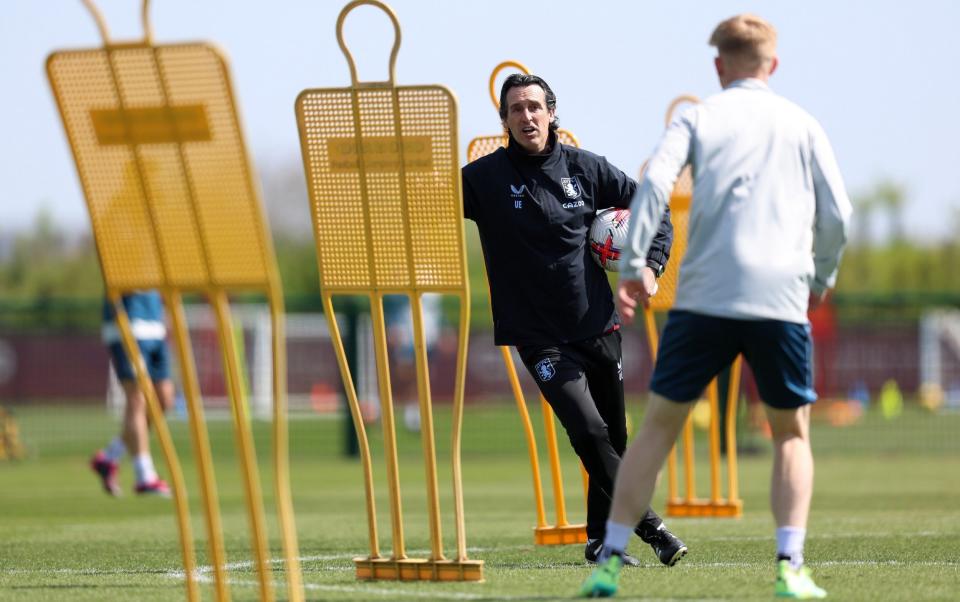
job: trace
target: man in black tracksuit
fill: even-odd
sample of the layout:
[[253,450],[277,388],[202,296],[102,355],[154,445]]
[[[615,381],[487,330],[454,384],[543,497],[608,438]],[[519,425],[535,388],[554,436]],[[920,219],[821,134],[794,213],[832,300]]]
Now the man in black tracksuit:
[[[500,116],[509,134],[509,145],[462,168],[465,217],[477,222],[490,286],[496,345],[515,345],[520,356],[565,429],[589,476],[586,559],[595,562],[602,544],[616,472],[627,442],[619,326],[607,274],[589,257],[588,231],[597,210],[610,207],[629,208],[637,183],[598,155],[556,142],[555,96],[547,83],[537,76],[514,74],[504,82],[500,97]],[[635,532],[652,547],[663,563],[671,566],[686,553],[686,545],[664,528],[661,518],[650,509]],[[644,282],[647,297],[656,291],[656,281],[668,258],[673,236],[669,216],[665,216],[650,252]],[[639,564],[632,556],[627,563]]]

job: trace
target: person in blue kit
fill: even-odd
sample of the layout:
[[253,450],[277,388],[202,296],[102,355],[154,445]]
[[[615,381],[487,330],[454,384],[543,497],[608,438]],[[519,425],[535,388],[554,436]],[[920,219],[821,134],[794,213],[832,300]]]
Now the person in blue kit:
[[[128,451],[132,459],[135,476],[134,490],[137,494],[169,497],[170,493],[169,485],[158,476],[150,451],[149,428],[145,396],[137,384],[133,368],[123,348],[113,306],[106,300],[103,311],[102,339],[108,348],[113,367],[124,392],[126,404],[121,431],[106,447],[96,453],[90,463],[92,469],[99,477],[104,490],[113,497],[122,493],[118,481],[118,469],[120,461]],[[174,386],[170,376],[170,364],[163,305],[159,293],[155,291],[141,291],[121,297],[131,325],[132,333],[137,341],[164,412],[172,409],[174,402]]]
[[[478,228],[489,281],[496,344],[516,346],[522,360],[556,414],[589,475],[586,528],[588,540],[583,554],[588,562],[596,562],[602,546],[615,477],[627,440],[619,324],[607,275],[589,256],[588,231],[598,209],[628,206],[638,184],[598,155],[557,141],[556,96],[548,84],[537,75],[513,74],[505,80],[500,93],[500,118],[508,137],[508,146],[469,164],[462,169],[464,213]],[[634,526],[636,534],[652,547],[660,562],[671,567],[688,551],[686,545],[666,529],[659,515],[648,509]],[[648,252],[642,277],[645,295],[653,295],[669,255],[673,230],[667,213],[660,222],[657,238]],[[629,556],[628,563],[639,566],[639,560]]]
[[[420,412],[418,391],[416,387],[416,368],[414,326],[408,295],[384,295],[383,301],[388,345],[390,347],[391,379],[398,401],[403,405],[403,424],[409,431],[420,432]],[[428,360],[432,359],[440,334],[442,296],[434,293],[421,294],[422,322]]]

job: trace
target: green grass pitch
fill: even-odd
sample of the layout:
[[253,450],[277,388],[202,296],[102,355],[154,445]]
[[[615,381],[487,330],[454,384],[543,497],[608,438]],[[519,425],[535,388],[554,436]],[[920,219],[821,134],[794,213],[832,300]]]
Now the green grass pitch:
[[[469,556],[484,561],[485,583],[432,583],[356,582],[351,558],[366,553],[367,534],[360,463],[340,456],[344,426],[341,420],[295,419],[291,422],[293,492],[307,599],[315,600],[548,600],[572,597],[590,569],[582,560],[582,546],[536,547],[531,543],[534,518],[529,464],[515,409],[508,404],[468,406],[464,422],[463,467]],[[818,582],[837,600],[956,600],[960,592],[960,416],[930,414],[910,408],[894,422],[869,413],[861,424],[841,429],[815,424],[816,484],[806,556]],[[86,464],[91,453],[108,439],[116,426],[101,408],[75,409],[40,407],[15,409],[30,456],[20,462],[0,462],[0,600],[176,600],[185,598],[177,535],[171,501],[133,497],[129,461],[120,473],[127,496],[115,500],[104,495]],[[669,526],[689,544],[690,554],[674,568],[664,568],[638,539],[630,545],[645,565],[623,573],[621,599],[763,600],[772,598],[774,540],[767,499],[771,455],[768,444],[754,434],[742,440],[761,452],[740,455],[740,471],[745,510],[743,519],[669,519]],[[210,421],[234,600],[257,600],[258,593],[251,565],[242,492],[229,421]],[[425,556],[429,548],[421,456],[417,435],[404,431],[399,434],[406,544],[411,556]],[[204,599],[213,599],[199,499],[186,422],[170,420],[190,488],[193,525]],[[439,470],[445,552],[454,550],[449,474],[448,410],[438,409]],[[255,424],[273,554],[279,558],[279,540],[273,502],[268,425]],[[384,483],[379,424],[369,427],[375,452],[381,550],[390,552],[389,504]],[[583,520],[582,484],[561,429],[568,507],[571,523]],[[550,521],[552,514],[548,465],[541,462]],[[698,455],[700,493],[707,492],[704,456]],[[286,596],[281,564],[274,573],[280,599]],[[155,446],[155,457],[162,474],[168,473]],[[654,507],[663,507],[663,486]]]

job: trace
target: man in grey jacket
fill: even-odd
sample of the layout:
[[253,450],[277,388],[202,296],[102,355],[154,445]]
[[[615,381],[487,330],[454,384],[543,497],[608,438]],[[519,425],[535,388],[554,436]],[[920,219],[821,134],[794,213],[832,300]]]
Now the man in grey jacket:
[[630,239],[616,299],[624,322],[631,323],[639,300],[646,304],[638,278],[651,239],[681,169],[691,164],[694,181],[687,254],[681,265],[676,303],[665,324],[644,422],[620,465],[600,565],[581,588],[582,596],[610,596],[616,591],[621,561],[632,526],[650,503],[657,475],[693,404],[709,381],[741,352],[752,368],[772,429],[775,452],[770,501],[777,526],[777,596],[805,599],[826,597],[803,565],[803,547],[813,483],[813,460],[809,440],[809,406],[817,397],[812,388],[810,328],[806,313],[834,284],[852,210],[829,141],[817,121],[798,106],[772,92],[766,83],[777,67],[775,28],[761,18],[746,13],[719,23],[709,42],[718,49],[715,65],[723,91],[686,110],[666,129],[632,203]]

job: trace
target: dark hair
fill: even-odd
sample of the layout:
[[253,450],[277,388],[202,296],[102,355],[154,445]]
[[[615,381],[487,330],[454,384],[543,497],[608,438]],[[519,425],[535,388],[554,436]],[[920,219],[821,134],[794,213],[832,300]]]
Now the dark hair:
[[[502,121],[506,121],[508,112],[506,100],[507,95],[510,89],[517,87],[524,87],[536,85],[542,88],[545,94],[546,105],[548,110],[556,110],[556,96],[548,84],[540,77],[535,75],[515,73],[507,77],[501,88],[499,112]],[[548,126],[551,131],[555,131],[559,126],[558,119],[555,114],[553,119]]]

